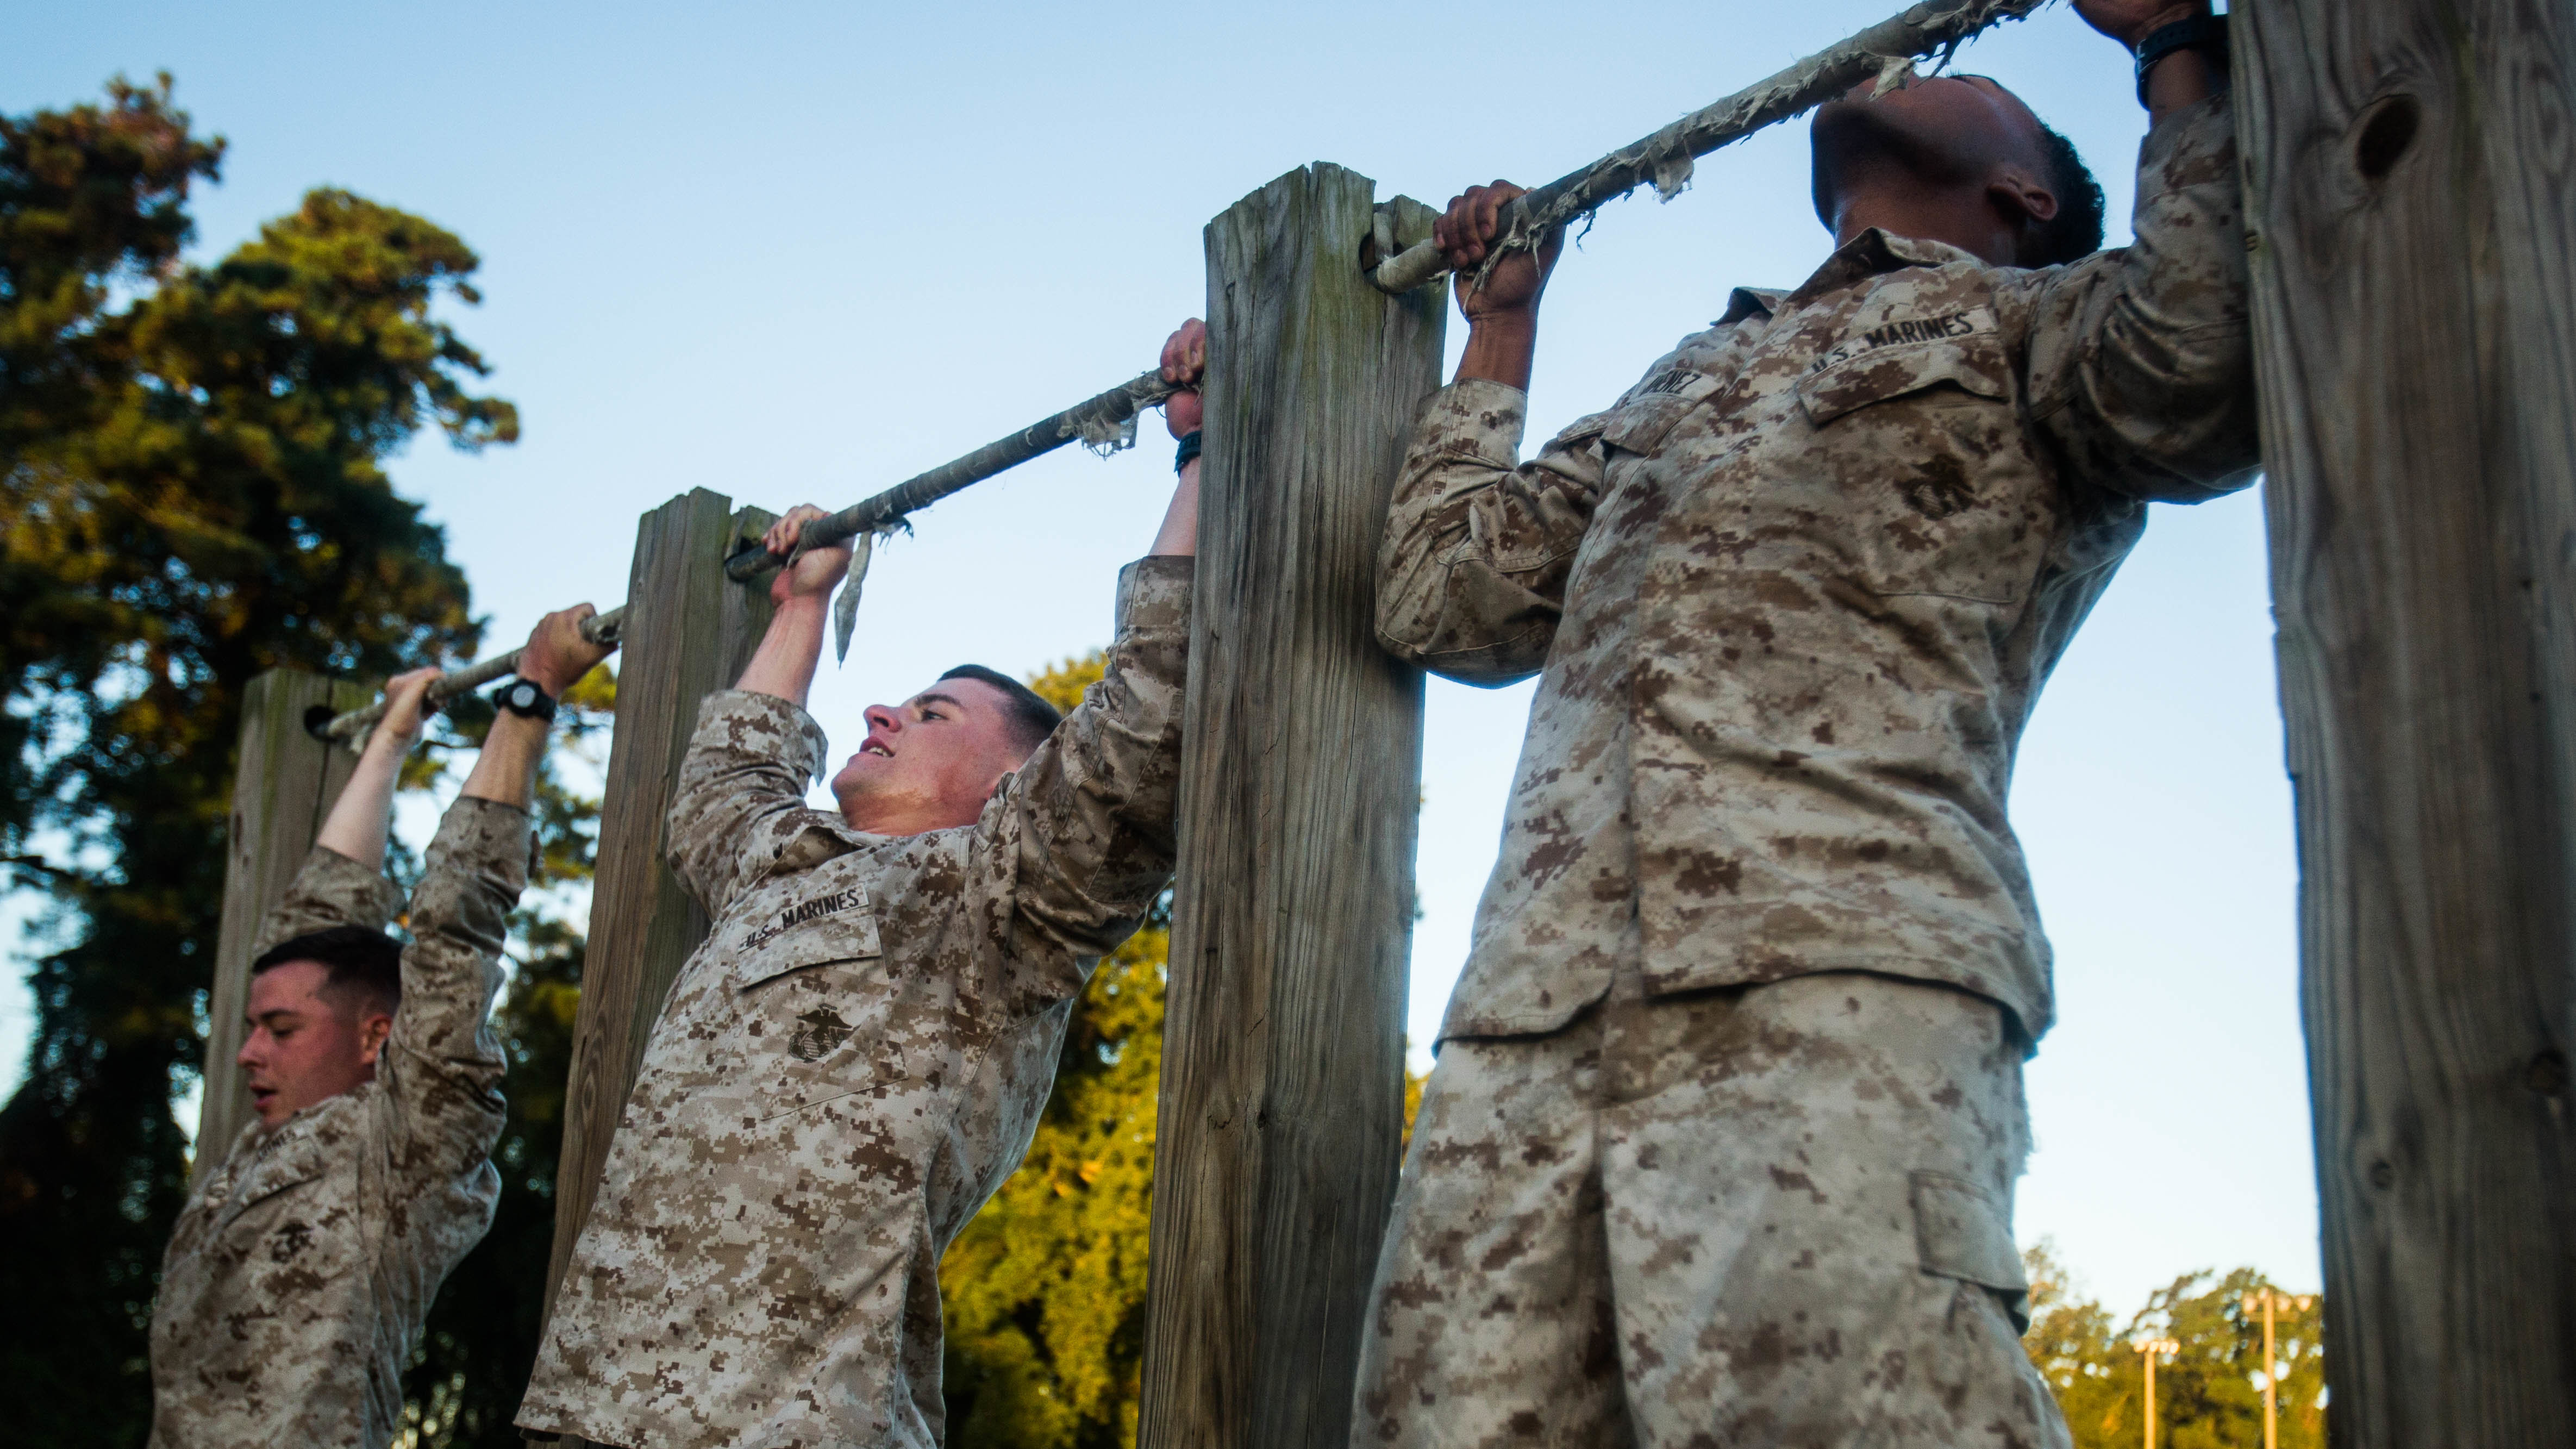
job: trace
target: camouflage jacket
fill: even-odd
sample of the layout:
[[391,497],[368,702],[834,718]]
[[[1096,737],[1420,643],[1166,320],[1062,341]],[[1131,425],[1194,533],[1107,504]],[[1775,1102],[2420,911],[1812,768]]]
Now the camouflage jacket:
[[[529,817],[508,805],[466,798],[450,808],[432,844],[408,922],[413,939],[402,955],[403,995],[373,1081],[300,1112],[272,1130],[254,1119],[185,1204],[165,1256],[150,1341],[155,1397],[153,1449],[271,1449],[287,1445],[389,1445],[401,1420],[403,1373],[439,1284],[489,1229],[500,1185],[489,1156],[503,1124],[503,1053],[487,1019],[498,986],[506,920],[525,882]],[[262,926],[255,953],[295,936],[343,924],[381,929],[402,901],[384,877],[319,846]]]
[[803,801],[827,744],[806,712],[770,694],[722,691],[703,703],[668,822],[669,864],[715,922],[663,1003],[557,1300],[519,1423],[530,1431],[654,1449],[718,1446],[934,1445],[943,1429],[938,1259],[948,1243],[1022,1159],[1049,1095],[1065,1023],[1098,958],[1130,935],[1170,877],[1192,562],[1149,557],[1126,570],[1108,673],[968,826],[902,837],[867,835]]
[[1738,290],[1714,327],[1687,338],[1611,408],[1579,420],[1519,465],[1524,395],[1494,382],[1462,381],[1426,403],[1394,501],[1380,558],[1379,637],[1396,654],[1470,684],[1502,684],[1541,669],[1505,830],[1442,1037],[1548,1032],[1602,994],[1622,953],[1636,953],[1653,994],[1853,970],[1949,983],[2007,1004],[2034,1040],[2052,1019],[2049,954],[2005,801],[2016,748],[2043,681],[2143,527],[2147,500],[2202,501],[2247,483],[2256,452],[2243,227],[2231,113],[2223,96],[2168,118],[2143,144],[2134,245],[2041,271],[1991,266],[1948,245],[1865,232],[1790,293]]

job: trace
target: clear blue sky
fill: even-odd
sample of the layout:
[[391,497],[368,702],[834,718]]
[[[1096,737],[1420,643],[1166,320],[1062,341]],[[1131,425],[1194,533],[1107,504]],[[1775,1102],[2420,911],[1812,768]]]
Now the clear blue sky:
[[[515,642],[547,606],[623,598],[634,516],[690,486],[769,506],[847,502],[1135,373],[1178,319],[1204,310],[1200,226],[1239,196],[1299,163],[1331,159],[1436,205],[1470,182],[1548,179],[1896,8],[1895,0],[1394,8],[1333,3],[1263,8],[732,5],[36,5],[19,0],[0,51],[0,107],[15,112],[93,97],[109,75],[170,69],[201,127],[232,139],[224,184],[200,197],[201,254],[228,249],[315,184],[335,184],[436,219],[482,252],[486,303],[455,318],[524,413],[525,441],[475,459],[424,439],[393,469],[445,525],[497,643]],[[2019,1204],[2022,1237],[2054,1236],[2082,1278],[2121,1312],[2180,1270],[2254,1263],[2296,1288],[2317,1283],[2311,1156],[2295,992],[2294,865],[2270,647],[2260,507],[2252,493],[2192,510],[2163,508],[2052,684],[2026,744],[2013,802],[2057,949],[2063,1019],[2030,1069],[2039,1148]],[[879,556],[850,664],[818,688],[815,712],[846,741],[866,701],[899,698],[962,658],[1020,673],[1106,641],[1112,573],[1149,542],[1170,483],[1166,445],[1102,462],[1071,450],[936,508]],[[1794,284],[1827,250],[1807,201],[1803,128],[1790,127],[1711,160],[1679,201],[1615,204],[1556,274],[1532,397],[1537,436],[1611,398],[1740,283]],[[1463,955],[1469,912],[1491,861],[1528,695],[1432,687],[1412,1024],[1426,1040]],[[2141,117],[2120,52],[2060,6],[1969,50],[1960,64],[1999,77],[2077,141],[2125,217]],[[0,1074],[18,1075],[28,1003],[14,962],[0,991]]]

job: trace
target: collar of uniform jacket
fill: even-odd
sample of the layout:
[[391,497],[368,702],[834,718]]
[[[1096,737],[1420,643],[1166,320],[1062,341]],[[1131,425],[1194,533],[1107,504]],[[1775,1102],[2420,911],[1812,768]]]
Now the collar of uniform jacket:
[[1755,315],[1774,317],[1784,307],[1802,306],[1822,296],[1864,280],[1910,266],[1938,266],[1959,260],[1983,266],[1982,260],[1964,250],[1939,241],[1902,237],[1872,226],[1833,253],[1808,279],[1792,290],[1740,287],[1731,290],[1727,311],[1710,325],[1728,328]]
[[1835,251],[1803,283],[1786,293],[1770,289],[1736,288],[1731,295],[1729,310],[1715,325],[1728,326],[1758,311],[1766,315],[1776,314],[1783,306],[1797,307],[1871,278],[1913,266],[1936,267],[1960,261],[1982,268],[1988,264],[1968,251],[1937,240],[1902,237],[1871,226]]

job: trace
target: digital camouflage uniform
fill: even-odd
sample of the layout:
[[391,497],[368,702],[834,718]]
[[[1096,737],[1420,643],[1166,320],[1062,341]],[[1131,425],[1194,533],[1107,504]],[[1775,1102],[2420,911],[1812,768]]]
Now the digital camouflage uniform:
[[715,922],[663,1003],[563,1285],[518,1423],[528,1431],[640,1448],[934,1445],[942,1432],[939,1255],[1022,1159],[1048,1097],[1068,1015],[1098,959],[1130,935],[1169,879],[1192,561],[1156,556],[1130,566],[1121,579],[1119,628],[1106,675],[968,826],[903,837],[868,835],[804,804],[805,784],[826,758],[824,733],[802,709],[767,693],[719,692],[703,703],[668,824],[669,862]]
[[[186,1203],[166,1252],[151,1334],[155,1449],[252,1449],[389,1444],[401,1419],[403,1373],[439,1284],[489,1229],[500,1185],[489,1155],[503,1125],[503,1053],[486,1019],[498,987],[507,916],[523,888],[530,831],[525,811],[467,797],[449,809],[430,848],[408,921],[413,940],[401,954],[402,996],[372,1081],[299,1112],[272,1130],[254,1119]],[[304,934],[346,924],[381,930],[403,902],[382,875],[317,846],[259,932],[255,953]]]
[[2246,483],[2256,453],[2239,192],[2230,112],[2223,96],[2167,118],[2142,149],[2135,245],[2044,271],[1994,267],[1947,245],[1865,232],[1792,293],[1735,291],[1725,317],[1657,363],[1629,393],[1517,466],[1524,395],[1488,381],[1459,382],[1425,405],[1381,553],[1380,636],[1390,650],[1458,680],[1497,685],[1542,669],[1499,857],[1448,1014],[1377,1279],[1353,1429],[1357,1444],[2049,1444],[2066,1432],[2015,1340],[2024,1284],[2008,1225],[2027,1143],[2019,1062],[2051,1019],[2049,955],[2005,802],[2016,746],[2043,680],[2142,529],[2147,500],[2202,501]]

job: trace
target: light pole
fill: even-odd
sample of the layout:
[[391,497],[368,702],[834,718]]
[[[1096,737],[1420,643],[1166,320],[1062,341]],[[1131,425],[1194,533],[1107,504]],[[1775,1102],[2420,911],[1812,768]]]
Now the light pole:
[[2157,1414],[2155,1396],[2155,1366],[2159,1357],[2178,1353],[2181,1346],[2178,1341],[2168,1338],[2151,1338],[2132,1345],[2141,1353],[2144,1365],[2145,1401],[2144,1449],[2156,1449]]
[[2249,1318],[2258,1311],[2262,1314],[2264,1366],[2264,1449],[2277,1449],[2277,1402],[2276,1398],[2277,1360],[2275,1345],[2275,1313],[2281,1311],[2306,1311],[2315,1303],[2315,1295],[2287,1295],[2267,1286],[2257,1292],[2244,1294],[2241,1307]]

